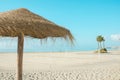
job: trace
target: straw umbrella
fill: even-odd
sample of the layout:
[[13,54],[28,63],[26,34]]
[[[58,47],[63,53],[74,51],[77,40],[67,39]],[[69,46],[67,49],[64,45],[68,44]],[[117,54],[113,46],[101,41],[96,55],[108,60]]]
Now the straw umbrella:
[[71,40],[69,41],[73,42],[73,37],[69,30],[66,29],[60,26],[59,26],[52,22],[36,14],[35,14],[28,10],[24,8],[19,8],[21,9],[18,9],[10,11],[0,13],[0,36],[7,37],[18,37],[18,80],[22,80],[22,73],[23,67],[22,69],[23,52],[24,40],[24,36],[29,36],[35,38],[41,39],[49,37],[61,37],[67,40]]

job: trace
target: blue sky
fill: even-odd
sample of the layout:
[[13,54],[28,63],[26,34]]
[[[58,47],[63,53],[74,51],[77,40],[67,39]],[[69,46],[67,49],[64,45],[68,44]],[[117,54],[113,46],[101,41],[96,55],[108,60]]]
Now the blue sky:
[[[106,41],[106,43],[105,41],[107,47],[115,46],[119,46],[120,44],[120,40],[119,42],[120,36],[120,0],[50,0],[52,1],[48,0],[0,0],[0,12],[2,12],[14,9],[21,8],[26,8],[33,12],[46,18],[54,22],[59,25],[63,26],[71,31],[73,35],[75,38],[75,46],[71,47],[69,44],[62,40],[61,42],[60,39],[56,40],[56,42],[55,44],[49,40],[48,41],[48,42],[43,45],[41,45],[39,40],[27,39],[27,41],[25,41],[25,50],[28,51],[72,51],[89,50],[93,50],[97,48],[96,36],[98,35],[102,35],[105,37]],[[1,39],[1,40],[0,44],[4,46],[0,47],[0,50],[8,50],[8,48],[11,49],[16,49],[17,45],[17,40],[15,39],[11,39],[7,38],[9,39]],[[33,43],[35,44],[31,44],[32,43]],[[8,45],[11,44],[13,45]],[[55,47],[50,47],[53,46]]]

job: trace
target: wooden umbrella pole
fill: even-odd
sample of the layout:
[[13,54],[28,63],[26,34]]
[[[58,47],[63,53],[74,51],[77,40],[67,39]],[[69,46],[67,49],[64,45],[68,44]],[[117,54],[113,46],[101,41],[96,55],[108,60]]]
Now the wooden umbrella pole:
[[18,63],[17,76],[18,80],[22,80],[22,76],[23,66],[23,54],[24,40],[24,34],[22,33],[21,32],[18,36]]

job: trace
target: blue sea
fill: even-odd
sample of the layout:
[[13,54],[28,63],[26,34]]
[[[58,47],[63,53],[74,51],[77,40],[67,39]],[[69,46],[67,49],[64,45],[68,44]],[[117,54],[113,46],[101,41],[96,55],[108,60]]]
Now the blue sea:
[[[25,38],[24,45],[24,52],[69,52],[84,51],[93,51],[97,50],[97,44],[85,44],[87,45],[83,44],[82,45],[80,44],[76,44],[72,45],[68,42],[64,41],[66,40],[61,40],[61,38],[56,40],[56,41],[49,39],[47,41],[45,40],[41,41],[38,39]],[[17,52],[17,38],[1,38],[0,41],[0,50],[1,54],[3,52]]]
[[[44,48],[40,49],[42,48],[35,48],[37,49],[34,48],[32,49],[24,49],[24,52],[72,52],[85,51],[94,51],[98,49],[96,48],[65,48],[67,49],[63,48],[56,48],[58,49],[53,48],[49,49],[51,48],[45,49],[47,48],[42,49]],[[9,53],[13,53],[12,52],[16,53],[17,51],[17,49],[0,49],[0,53],[7,53],[5,52]]]

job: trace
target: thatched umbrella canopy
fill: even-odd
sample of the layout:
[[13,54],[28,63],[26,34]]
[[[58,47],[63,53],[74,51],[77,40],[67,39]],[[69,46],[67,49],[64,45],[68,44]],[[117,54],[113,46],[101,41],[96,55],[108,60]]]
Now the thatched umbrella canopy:
[[6,12],[0,13],[0,36],[7,36],[14,37],[19,36],[17,35],[21,32],[26,36],[28,36],[36,38],[40,38],[40,39],[48,37],[62,37],[67,38],[68,36],[71,41],[73,38],[69,30],[66,29],[57,25],[50,21],[46,19],[44,19],[44,18],[33,13],[26,9],[22,8],[19,9]]
[[24,39],[24,35],[27,36],[34,37],[32,38],[37,38],[41,39],[49,37],[61,37],[67,39],[68,39],[72,42],[73,41],[73,37],[69,30],[66,29],[57,25],[54,23],[36,14],[35,14],[28,10],[23,8],[20,8],[20,9],[4,12],[0,13],[0,36],[7,37],[18,37],[18,80],[22,80],[22,65],[23,51]]

